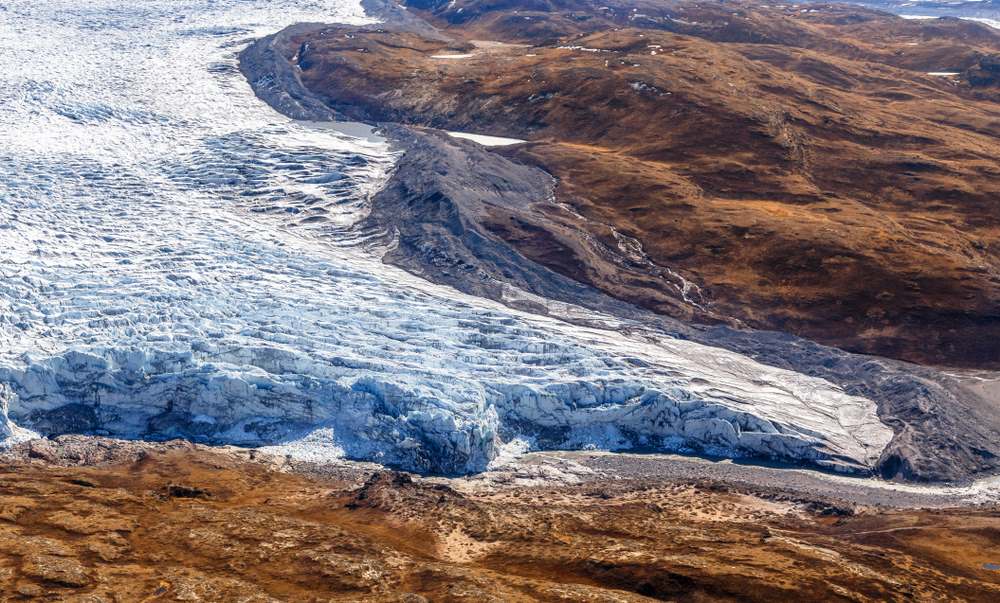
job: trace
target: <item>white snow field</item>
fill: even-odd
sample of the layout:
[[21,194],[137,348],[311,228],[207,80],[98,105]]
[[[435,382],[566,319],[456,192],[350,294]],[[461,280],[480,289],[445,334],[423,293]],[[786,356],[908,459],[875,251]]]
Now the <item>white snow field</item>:
[[450,131],[446,133],[455,138],[470,140],[487,147],[494,146],[506,146],[525,143],[525,140],[512,138],[485,135],[463,132]]
[[684,341],[577,327],[457,293],[382,264],[352,228],[395,160],[383,141],[289,121],[256,99],[236,67],[235,53],[250,39],[298,21],[359,20],[363,15],[355,3],[329,0],[145,0],[5,0],[0,9],[0,402],[9,412],[0,429],[9,442],[36,434],[80,433],[154,439],[183,437],[202,442],[279,446],[382,462],[420,471],[454,473],[483,470],[508,441],[524,439],[536,447],[693,449],[731,456],[760,455],[857,469],[870,466],[892,437],[870,400],[847,395],[826,381],[764,366],[737,354]]

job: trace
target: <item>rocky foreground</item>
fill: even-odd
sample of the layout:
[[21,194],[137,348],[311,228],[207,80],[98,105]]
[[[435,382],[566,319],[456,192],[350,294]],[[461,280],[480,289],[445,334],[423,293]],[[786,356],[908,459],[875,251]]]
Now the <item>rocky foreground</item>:
[[990,600],[1000,597],[1000,513],[996,507],[913,509],[914,504],[933,506],[933,498],[903,495],[883,499],[881,507],[853,500],[856,488],[844,486],[840,497],[819,494],[805,477],[800,488],[738,485],[676,472],[670,478],[623,472],[613,457],[537,457],[476,478],[427,479],[351,463],[320,470],[243,450],[211,450],[182,443],[146,444],[64,437],[60,442],[35,441],[6,455],[0,474],[0,590],[3,600],[116,601],[645,601],[657,600],[712,601],[835,601]]

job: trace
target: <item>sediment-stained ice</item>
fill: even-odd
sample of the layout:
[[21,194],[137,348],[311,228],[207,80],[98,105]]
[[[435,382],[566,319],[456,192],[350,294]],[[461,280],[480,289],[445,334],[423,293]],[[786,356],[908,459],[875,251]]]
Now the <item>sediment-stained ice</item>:
[[868,399],[848,395],[826,381],[759,364],[737,353],[639,331],[579,327],[458,293],[383,264],[359,243],[366,235],[351,228],[365,212],[367,198],[392,167],[393,154],[380,139],[353,137],[285,119],[257,100],[235,67],[235,52],[249,39],[292,22],[359,18],[359,8],[349,3],[280,1],[90,2],[12,0],[0,22],[0,305],[0,397],[9,410],[0,435],[10,438],[73,432],[156,439],[182,437],[213,443],[295,446],[431,472],[456,473],[483,470],[507,442],[520,438],[537,448],[631,448],[692,449],[733,456],[762,456],[858,469],[869,468],[892,437]]

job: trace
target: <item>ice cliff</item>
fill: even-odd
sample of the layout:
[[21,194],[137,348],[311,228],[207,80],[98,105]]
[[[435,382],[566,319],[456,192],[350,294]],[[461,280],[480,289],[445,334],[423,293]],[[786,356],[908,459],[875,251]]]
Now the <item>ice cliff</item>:
[[[891,432],[877,420],[871,401],[847,395],[823,381],[764,366],[723,351],[687,342],[648,343],[621,341],[611,345],[595,340],[613,335],[550,324],[539,326],[508,317],[479,315],[474,322],[453,330],[466,344],[458,349],[429,349],[427,361],[404,365],[392,361],[401,350],[384,350],[385,357],[344,357],[331,352],[310,354],[276,346],[229,346],[200,341],[173,351],[148,349],[72,351],[12,367],[0,366],[0,381],[13,385],[9,420],[42,434],[83,433],[145,439],[185,438],[195,441],[257,446],[295,442],[322,428],[347,457],[376,461],[422,472],[454,474],[483,470],[511,438],[528,438],[536,448],[668,449],[810,462],[845,470],[867,470],[891,438]],[[570,338],[596,338],[588,345]],[[18,429],[8,421],[6,434]],[[359,356],[376,350],[360,348]]]

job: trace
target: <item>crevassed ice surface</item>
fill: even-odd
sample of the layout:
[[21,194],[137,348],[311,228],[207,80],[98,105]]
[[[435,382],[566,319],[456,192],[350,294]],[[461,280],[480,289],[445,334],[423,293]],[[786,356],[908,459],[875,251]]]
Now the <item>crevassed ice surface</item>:
[[257,100],[236,68],[236,53],[250,39],[299,21],[357,20],[364,17],[355,3],[315,0],[139,0],[6,0],[0,7],[0,403],[10,407],[0,437],[76,432],[135,438],[184,437],[204,442],[281,446],[386,462],[421,471],[458,472],[482,470],[512,440],[541,447],[635,447],[694,448],[727,455],[759,455],[868,467],[891,438],[869,400],[850,396],[824,381],[764,366],[734,354],[684,341],[581,328],[456,293],[381,264],[351,228],[392,166],[393,154],[379,139],[353,137],[284,118]]

